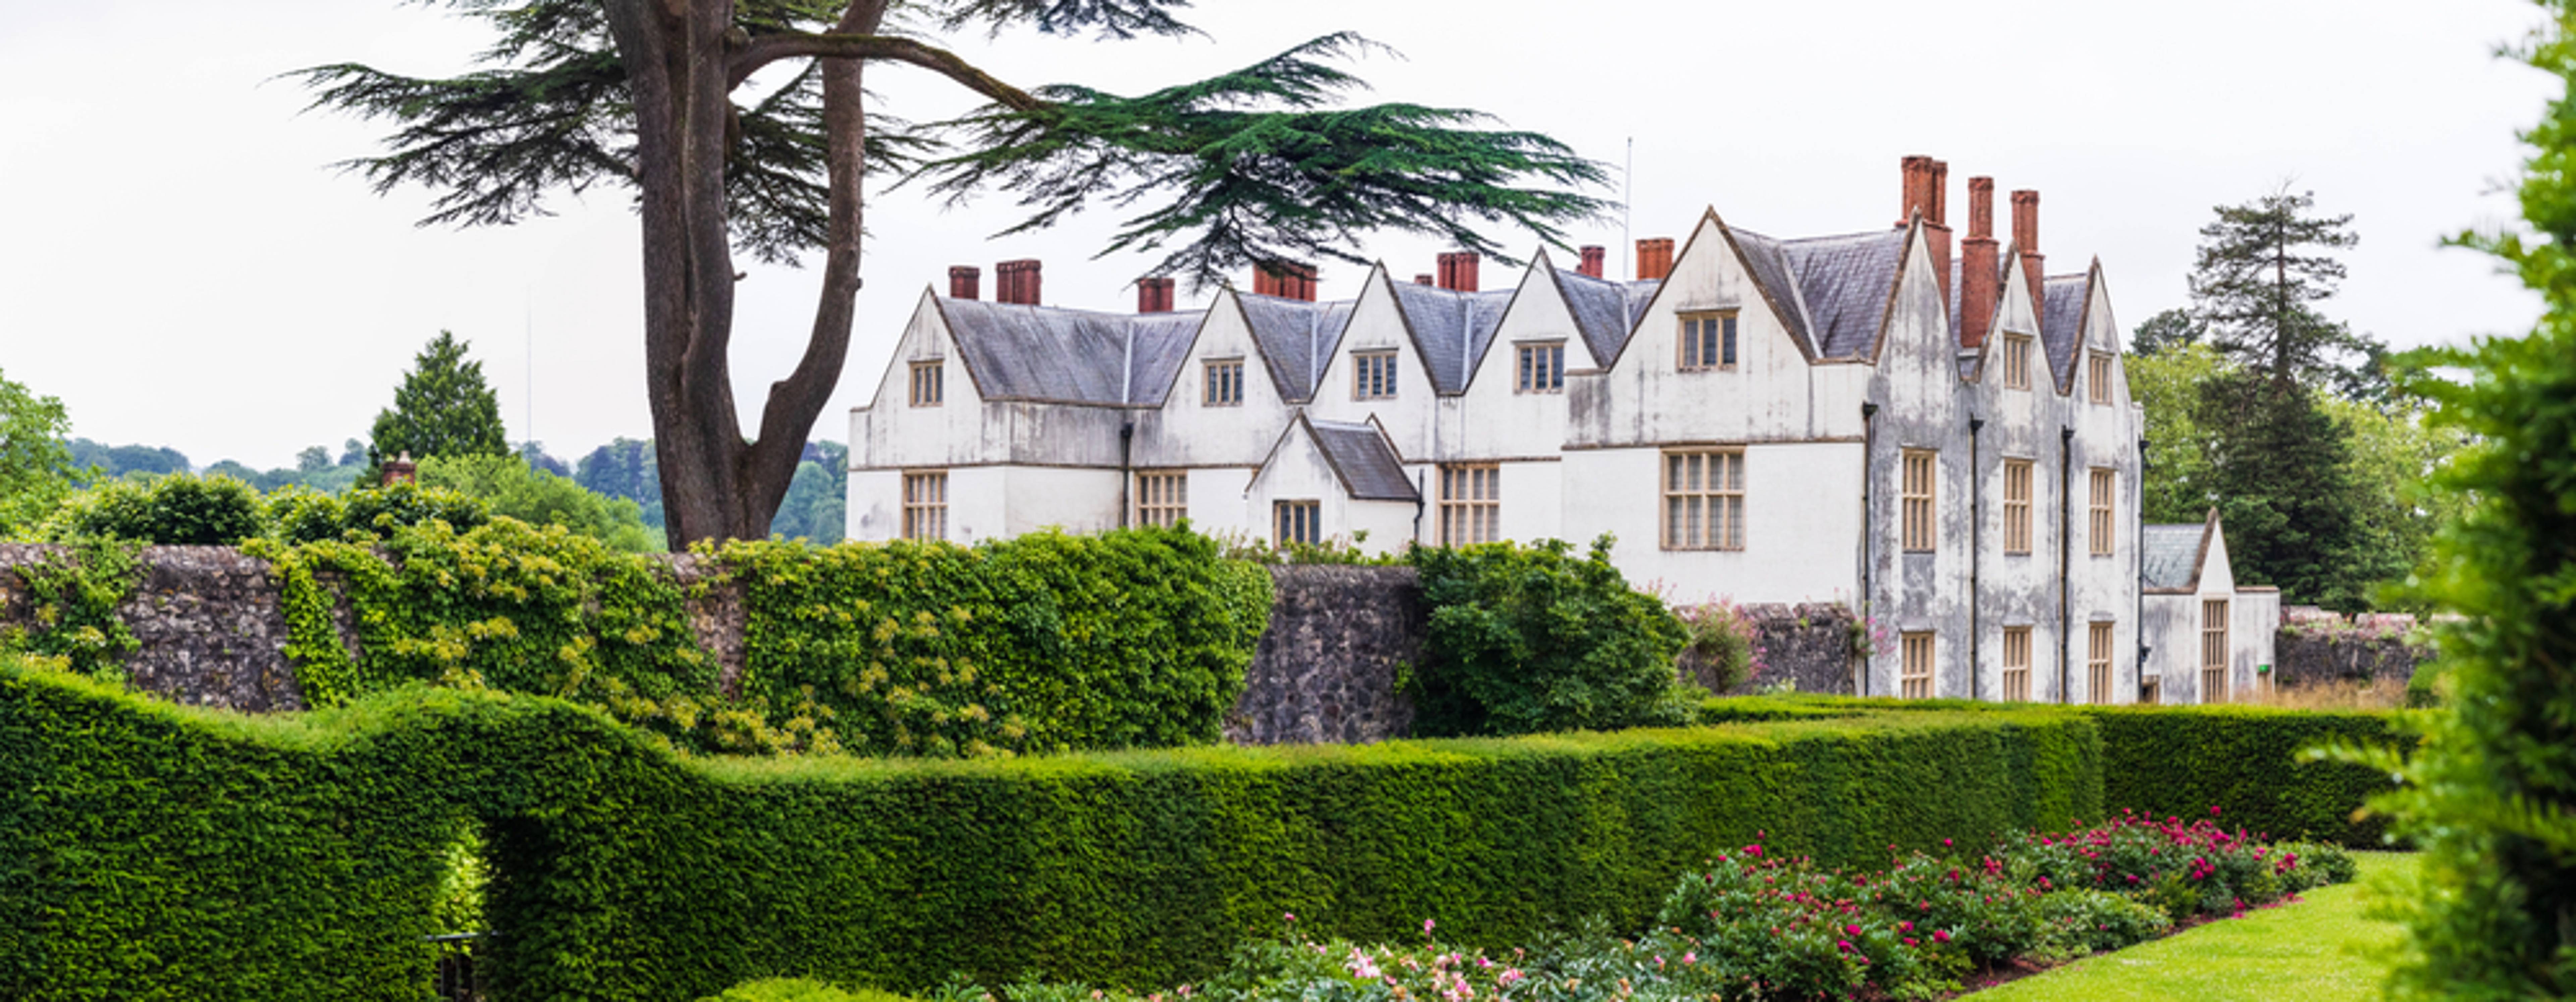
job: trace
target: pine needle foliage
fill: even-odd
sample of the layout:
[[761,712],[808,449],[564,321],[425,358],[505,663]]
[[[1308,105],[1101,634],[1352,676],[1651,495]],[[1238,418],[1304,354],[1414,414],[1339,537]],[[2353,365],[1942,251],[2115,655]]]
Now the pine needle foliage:
[[2576,993],[2576,4],[2549,0],[2547,25],[2509,54],[2565,82],[2546,115],[2522,137],[2532,148],[2519,183],[2524,232],[2464,233],[2455,242],[2492,253],[2544,297],[2545,313],[2529,336],[2482,338],[2472,348],[2424,352],[2409,363],[2467,373],[2463,381],[2414,376],[2408,388],[2435,400],[2434,420],[2483,438],[2436,479],[2466,501],[2465,513],[2442,534],[2425,589],[2435,601],[2466,618],[2445,629],[2439,643],[2452,690],[2446,708],[2426,714],[2424,750],[2410,766],[2389,753],[2345,753],[2402,777],[2406,788],[2380,800],[2426,848],[2427,891],[2410,920],[2414,954],[2396,973],[2397,994],[2412,998],[2481,999],[2561,997]]
[[371,430],[372,446],[381,462],[406,453],[413,457],[510,456],[495,394],[483,377],[480,362],[466,360],[466,344],[444,330],[417,354],[414,365],[396,389],[394,406],[380,411]]

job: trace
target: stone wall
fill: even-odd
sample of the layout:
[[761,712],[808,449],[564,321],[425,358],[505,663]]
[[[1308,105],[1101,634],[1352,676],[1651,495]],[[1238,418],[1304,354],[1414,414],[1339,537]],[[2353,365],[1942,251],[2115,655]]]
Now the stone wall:
[[1738,607],[1754,626],[1752,677],[1731,689],[1720,689],[1713,666],[1686,651],[1681,662],[1681,677],[1726,695],[1746,694],[1787,681],[1797,692],[1850,695],[1855,689],[1851,646],[1855,616],[1840,604],[1804,603],[1800,604],[1749,604]]
[[2398,614],[2362,614],[2350,617],[2295,606],[2284,617],[2286,621],[2276,637],[2273,684],[2284,687],[2344,682],[2408,681],[2420,662],[2432,658],[2434,651],[2413,616]]
[[1272,568],[1275,596],[1270,622],[1247,674],[1247,687],[1227,721],[1226,737],[1237,744],[1362,743],[1408,734],[1414,707],[1395,687],[1400,673],[1418,662],[1427,624],[1418,579],[1413,568],[1300,565]]
[[[117,613],[142,646],[123,660],[131,684],[182,703],[220,706],[253,711],[303,709],[295,674],[283,653],[287,630],[266,561],[223,547],[149,547],[142,552],[143,580]],[[38,613],[23,580],[16,573],[0,573],[0,627],[25,627]],[[0,570],[68,559],[66,547],[0,544]]]

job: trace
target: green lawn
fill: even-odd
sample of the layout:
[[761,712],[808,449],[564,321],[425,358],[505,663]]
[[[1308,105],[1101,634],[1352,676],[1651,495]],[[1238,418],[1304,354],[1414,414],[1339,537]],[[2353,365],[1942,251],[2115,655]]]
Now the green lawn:
[[2253,912],[2243,919],[2218,921],[2165,939],[2094,957],[1975,995],[1978,1002],[2043,1002],[2047,1000],[2085,1000],[2089,1002],[2182,999],[2199,1002],[2296,999],[2305,1002],[2378,999],[2381,982],[2404,936],[2399,926],[2363,917],[2364,901],[2375,881],[2411,878],[2416,864],[2412,854],[2355,852],[2362,880],[2311,892],[2299,903]]

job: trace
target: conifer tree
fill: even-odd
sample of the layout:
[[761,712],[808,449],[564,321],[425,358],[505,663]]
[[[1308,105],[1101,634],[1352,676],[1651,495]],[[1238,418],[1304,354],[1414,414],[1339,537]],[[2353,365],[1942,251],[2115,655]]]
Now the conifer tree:
[[485,382],[479,362],[466,360],[466,345],[444,330],[423,349],[397,389],[393,407],[380,411],[371,430],[372,447],[379,462],[407,453],[416,460],[433,456],[452,458],[479,455],[510,456],[495,393]]
[[[1406,104],[1330,107],[1361,81],[1331,63],[1374,48],[1353,34],[1330,34],[1229,74],[1130,97],[1069,83],[1024,89],[939,43],[936,33],[1015,29],[1111,41],[1197,33],[1177,16],[1188,0],[441,0],[500,33],[480,70],[450,79],[409,78],[350,63],[303,70],[319,105],[398,122],[383,154],[350,162],[381,190],[417,182],[440,192],[429,222],[506,224],[540,211],[549,193],[601,185],[632,189],[642,221],[647,389],[670,542],[764,536],[845,360],[859,276],[865,180],[904,176],[953,201],[990,189],[1011,193],[1030,214],[1005,234],[1049,226],[1090,204],[1130,213],[1107,248],[1164,253],[1155,271],[1203,283],[1248,265],[1326,257],[1363,264],[1356,241],[1374,230],[1409,231],[1510,260],[1479,225],[1510,224],[1561,242],[1560,224],[1598,214],[1608,203],[1569,189],[1602,184],[1605,169],[1540,134],[1486,129],[1478,112]],[[821,291],[800,363],[770,388],[755,435],[742,433],[729,371],[737,251],[774,262],[822,251]],[[931,72],[991,103],[961,120],[921,128],[882,113],[862,73],[892,66]]]
[[2364,351],[2368,342],[2352,333],[2345,324],[2325,318],[2315,306],[2333,295],[2347,270],[2329,251],[2354,246],[2359,238],[2349,228],[2352,216],[2313,217],[2314,193],[2291,193],[2286,187],[2246,205],[2216,207],[2217,220],[2204,227],[2190,283],[2196,321],[2209,332],[2212,345],[2241,365],[2263,373],[2278,386],[2297,381],[2318,386],[2353,368],[2344,357]]

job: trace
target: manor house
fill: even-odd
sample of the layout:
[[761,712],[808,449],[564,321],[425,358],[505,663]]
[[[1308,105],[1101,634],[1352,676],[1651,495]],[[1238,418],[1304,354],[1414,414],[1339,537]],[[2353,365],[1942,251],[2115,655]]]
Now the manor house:
[[1897,224],[1882,231],[1783,239],[1731,226],[1711,208],[1681,239],[1638,240],[1633,281],[1604,276],[1605,250],[1587,246],[1568,270],[1542,249],[1515,280],[1485,289],[1475,253],[1441,254],[1435,273],[1403,279],[1376,265],[1348,298],[1320,302],[1313,268],[1289,263],[1255,270],[1252,291],[1223,287],[1205,310],[1175,311],[1171,278],[1142,278],[1134,315],[1042,306],[1039,261],[1003,261],[989,302],[974,267],[951,268],[948,295],[925,292],[872,402],[851,414],[848,537],[986,540],[1056,525],[1075,532],[1171,522],[1280,544],[1340,541],[1366,550],[1611,535],[1623,573],[1677,601],[1846,601],[1876,627],[1852,682],[1860,694],[2074,702],[2219,701],[2263,683],[2279,613],[2277,592],[2234,586],[2219,525],[2147,526],[2139,519],[2142,413],[2125,384],[2123,340],[2098,260],[2066,275],[2045,272],[2036,191],[2011,192],[2009,242],[1995,235],[1992,179],[1970,178],[1966,236],[1953,244],[1945,163],[1904,157]]

